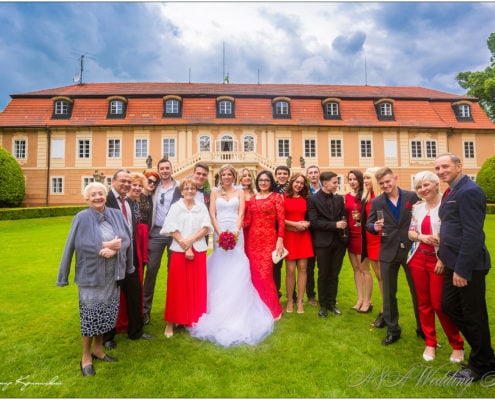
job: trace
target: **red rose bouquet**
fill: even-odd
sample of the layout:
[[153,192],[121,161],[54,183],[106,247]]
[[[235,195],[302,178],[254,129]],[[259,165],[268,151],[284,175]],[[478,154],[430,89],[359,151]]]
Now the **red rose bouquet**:
[[227,251],[227,250],[231,250],[234,249],[237,243],[238,239],[237,235],[231,232],[227,231],[223,232],[221,232],[217,241],[218,245],[223,249]]

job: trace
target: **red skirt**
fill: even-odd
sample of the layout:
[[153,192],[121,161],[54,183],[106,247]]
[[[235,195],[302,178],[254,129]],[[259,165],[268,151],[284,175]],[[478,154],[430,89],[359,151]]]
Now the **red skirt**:
[[207,310],[207,282],[206,251],[202,252],[196,252],[193,248],[194,256],[194,260],[187,260],[184,252],[171,252],[170,264],[168,272],[166,302],[164,317],[166,322],[189,326],[194,325]]

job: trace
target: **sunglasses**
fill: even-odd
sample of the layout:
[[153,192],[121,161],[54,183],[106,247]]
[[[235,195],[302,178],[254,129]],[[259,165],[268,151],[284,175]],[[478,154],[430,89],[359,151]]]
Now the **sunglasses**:
[[153,185],[157,185],[157,181],[149,179],[148,180],[148,184]]

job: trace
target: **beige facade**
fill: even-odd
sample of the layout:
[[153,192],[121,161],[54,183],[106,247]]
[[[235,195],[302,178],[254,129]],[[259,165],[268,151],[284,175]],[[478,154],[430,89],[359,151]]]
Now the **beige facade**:
[[[269,93],[252,93],[248,90],[233,96],[236,102],[235,118],[220,120],[214,115],[199,122],[186,114],[186,97],[181,104],[184,108],[181,118],[176,121],[169,118],[160,123],[153,120],[136,123],[128,120],[139,113],[133,107],[133,98],[129,95],[125,120],[103,122],[94,120],[91,109],[97,101],[82,97],[80,93],[73,93],[74,106],[70,120],[51,120],[54,96],[58,89],[15,96],[0,118],[0,145],[12,153],[22,167],[26,181],[25,206],[83,204],[81,192],[86,183],[91,181],[96,170],[110,179],[115,170],[123,167],[133,171],[143,171],[146,167],[146,160],[149,154],[156,169],[156,162],[166,154],[174,165],[174,176],[178,179],[192,173],[192,166],[200,160],[210,165],[210,184],[214,183],[214,176],[222,164],[230,163],[239,169],[246,166],[255,173],[263,169],[273,170],[278,165],[287,165],[289,156],[292,171],[304,171],[309,165],[318,165],[322,171],[331,170],[339,174],[343,183],[341,187],[342,192],[347,191],[346,174],[351,169],[364,169],[374,166],[389,166],[399,175],[399,186],[411,190],[413,174],[421,170],[432,170],[435,157],[445,152],[453,152],[460,155],[463,160],[465,172],[474,178],[484,161],[495,153],[495,127],[485,116],[475,99],[468,98],[473,121],[457,123],[451,104],[460,97],[443,93],[437,101],[446,103],[443,113],[452,112],[451,123],[438,111],[440,123],[429,113],[422,119],[421,111],[406,90],[402,98],[392,92],[381,98],[393,98],[395,120],[383,122],[376,118],[375,110],[369,107],[365,113],[358,110],[352,115],[353,101],[376,103],[376,96],[371,98],[362,86],[361,98],[355,100],[355,92],[347,98],[340,93],[341,120],[335,121],[315,118],[310,122],[302,121],[298,113],[305,116],[305,102],[329,98],[325,93],[297,98],[290,89],[305,85],[278,85],[278,92],[290,99],[291,119],[272,119],[272,108],[265,109],[267,99],[258,97],[274,97]],[[37,101],[32,109],[33,117],[45,112],[44,123],[30,121],[30,108],[25,108],[22,120],[17,110],[23,100],[27,107],[34,97]],[[229,85],[216,85],[216,95],[227,93]],[[202,87],[191,87],[188,96],[200,96]],[[423,97],[416,100],[423,108],[429,89],[424,89]],[[109,84],[100,94],[111,95],[115,87]],[[178,94],[184,96],[178,89],[167,88],[166,94]],[[201,107],[202,112],[215,114],[215,100],[212,109]],[[143,102],[154,97],[149,93],[142,93]],[[252,97],[249,108],[240,101]],[[241,117],[250,111],[253,116],[250,121]],[[60,95],[66,95],[65,88],[59,88]],[[401,116],[415,112],[414,118]],[[86,123],[80,122],[85,114]],[[369,123],[374,118],[377,123]]]

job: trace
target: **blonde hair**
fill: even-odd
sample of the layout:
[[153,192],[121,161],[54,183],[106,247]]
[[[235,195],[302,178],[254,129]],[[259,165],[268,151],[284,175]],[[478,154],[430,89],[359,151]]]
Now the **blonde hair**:
[[[427,181],[435,184],[439,184],[439,180],[438,176],[434,173],[430,171],[421,171],[417,173],[416,173],[414,177],[413,176],[414,187],[416,191],[424,181]],[[437,192],[439,188],[437,186]]]
[[222,176],[221,178],[222,173],[226,171],[230,171],[232,173],[233,177],[233,183],[234,185],[237,180],[237,172],[234,167],[230,164],[225,164],[219,169],[218,174],[218,186],[220,193],[221,197],[226,195],[226,192],[224,186],[223,188]]
[[89,193],[91,189],[101,189],[105,193],[105,197],[106,197],[108,193],[107,189],[105,185],[99,182],[91,182],[84,188],[83,193],[83,197],[86,202],[89,198]]
[[182,180],[179,186],[179,188],[181,192],[183,191],[185,186],[187,185],[191,185],[192,186],[197,190],[197,187],[196,182],[194,178],[194,176],[190,175],[192,176],[188,176]]
[[238,173],[239,178],[238,180],[238,184],[242,185],[241,180],[242,182],[244,170],[245,171],[248,171],[248,173],[251,177],[251,183],[247,186],[248,192],[252,195],[256,194],[255,193],[254,184],[253,185],[254,179],[254,178],[251,172],[248,168],[244,167],[239,170],[239,175]]
[[141,181],[142,186],[144,187],[146,182],[146,179],[144,174],[138,172],[134,172],[132,173],[131,174],[131,182],[137,181]]
[[366,177],[370,177],[372,181],[372,188],[371,192],[367,187],[368,186],[364,185],[362,200],[363,202],[367,202],[371,200],[371,194],[374,193],[375,197],[381,194],[381,190],[376,177],[375,173],[381,169],[383,168],[381,167],[369,167],[363,174],[363,179]]

